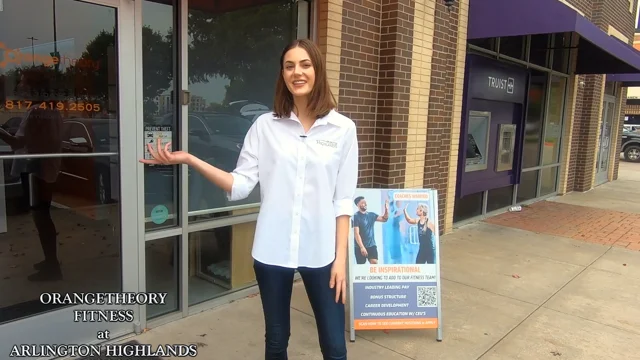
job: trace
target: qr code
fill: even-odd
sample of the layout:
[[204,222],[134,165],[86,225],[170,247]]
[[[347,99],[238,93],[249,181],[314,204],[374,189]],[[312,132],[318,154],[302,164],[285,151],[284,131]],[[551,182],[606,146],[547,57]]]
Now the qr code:
[[417,286],[417,307],[437,307],[437,303],[436,286]]

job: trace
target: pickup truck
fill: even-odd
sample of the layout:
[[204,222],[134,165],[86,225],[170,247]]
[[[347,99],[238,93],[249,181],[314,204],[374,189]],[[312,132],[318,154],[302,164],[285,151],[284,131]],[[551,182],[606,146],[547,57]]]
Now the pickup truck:
[[625,160],[631,162],[640,162],[640,133],[636,132],[629,131],[624,128],[621,140],[621,147],[623,154]]

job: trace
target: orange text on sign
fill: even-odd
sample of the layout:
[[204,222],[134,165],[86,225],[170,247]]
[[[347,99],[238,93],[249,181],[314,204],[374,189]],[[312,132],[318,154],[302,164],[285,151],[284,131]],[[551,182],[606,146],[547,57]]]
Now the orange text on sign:
[[73,102],[51,101],[40,101],[36,102],[25,100],[18,101],[12,100],[6,100],[4,106],[6,110],[27,110],[33,107],[36,107],[42,109],[47,109],[63,111],[78,111],[99,112],[101,109],[100,104],[95,103]]
[[99,71],[100,67],[100,62],[89,59],[74,59],[64,56],[60,58],[56,56],[38,54],[24,53],[17,49],[8,49],[4,43],[0,42],[0,50],[2,53],[0,60],[0,68],[6,68],[9,64],[13,64],[17,66],[36,63],[51,67],[61,64],[65,65],[74,66],[80,68]]
[[415,318],[413,319],[376,319],[354,320],[354,326],[355,330],[389,330],[412,329],[431,329],[438,328],[438,318]]

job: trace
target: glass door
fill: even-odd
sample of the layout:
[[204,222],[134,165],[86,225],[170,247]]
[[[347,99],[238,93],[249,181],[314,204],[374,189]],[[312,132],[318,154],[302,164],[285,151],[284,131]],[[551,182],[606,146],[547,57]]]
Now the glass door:
[[613,118],[615,111],[615,98],[605,95],[603,106],[603,113],[600,132],[599,146],[597,158],[596,173],[596,185],[598,185],[608,181],[608,173],[610,161],[611,141],[611,134]]
[[[4,6],[0,13],[0,150],[0,253],[0,358],[8,358],[14,346],[22,344],[89,344],[104,341],[132,331],[140,307],[92,303],[97,299],[85,294],[138,292],[137,262],[138,258],[135,179],[125,174],[135,174],[137,158],[120,154],[135,154],[136,122],[119,119],[135,119],[134,79],[134,41],[123,34],[133,33],[134,0],[3,0]],[[65,354],[37,353],[30,358],[52,358]]]

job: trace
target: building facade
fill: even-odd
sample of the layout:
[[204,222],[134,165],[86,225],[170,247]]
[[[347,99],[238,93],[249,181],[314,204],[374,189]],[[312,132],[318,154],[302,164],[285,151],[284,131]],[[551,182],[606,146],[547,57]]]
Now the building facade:
[[[515,2],[508,0],[456,0],[451,7],[441,0],[246,0],[0,0],[0,114],[4,183],[0,190],[0,255],[9,266],[0,273],[1,354],[22,341],[21,331],[28,331],[30,344],[103,342],[95,334],[109,329],[111,339],[185,317],[257,292],[250,254],[260,200],[259,187],[245,201],[227,202],[225,194],[186,166],[144,166],[137,161],[158,138],[228,171],[233,170],[246,132],[258,115],[270,111],[281,48],[295,38],[312,38],[320,45],[339,111],[356,121],[360,146],[359,186],[375,188],[434,188],[438,190],[440,229],[447,234],[457,225],[521,204],[575,191],[585,191],[617,177],[619,137],[627,87],[635,73],[640,73],[640,56],[631,49],[637,4],[634,0],[542,0]],[[158,304],[56,304],[41,293],[141,292],[166,294]],[[120,310],[121,321],[93,322],[83,317],[85,309]],[[541,25],[531,14],[557,13],[559,21]],[[494,9],[507,9],[512,16],[496,21]],[[30,117],[29,108],[37,108],[48,121]]]
[[[505,206],[519,204],[576,191],[586,191],[600,184],[617,178],[620,148],[620,133],[623,123],[627,81],[616,81],[616,78],[633,76],[637,65],[637,52],[632,48],[637,6],[633,1],[544,1],[523,3],[492,1],[482,5],[471,2],[468,39],[470,56],[481,55],[483,66],[481,77],[493,72],[516,80],[515,93],[495,92],[473,83],[477,66],[472,62],[467,63],[471,82],[464,90],[471,96],[470,107],[475,100],[488,100],[494,103],[484,105],[503,111],[516,111],[508,125],[492,124],[493,128],[470,128],[481,122],[488,124],[485,111],[485,118],[462,119],[463,136],[478,138],[481,134],[469,132],[481,130],[483,138],[488,138],[487,131],[496,134],[491,142],[480,139],[481,149],[475,154],[484,159],[461,162],[454,218],[462,222],[503,210]],[[490,10],[496,8],[506,9],[510,15],[509,20],[492,25]],[[545,24],[537,23],[533,20],[545,17],[545,12],[561,15]],[[523,95],[518,88],[519,79],[528,78]],[[515,137],[513,144],[509,143],[511,125],[515,125]],[[460,154],[472,148],[461,141]],[[498,168],[498,160],[505,160],[509,165]],[[499,133],[503,127],[507,133]],[[466,153],[467,159],[474,154]]]

